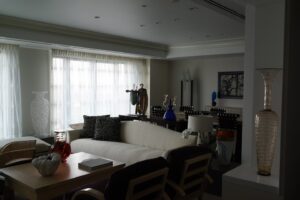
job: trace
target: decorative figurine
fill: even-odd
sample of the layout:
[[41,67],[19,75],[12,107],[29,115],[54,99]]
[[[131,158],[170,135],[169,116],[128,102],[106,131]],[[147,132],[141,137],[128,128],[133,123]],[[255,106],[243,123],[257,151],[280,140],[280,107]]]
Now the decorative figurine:
[[[145,115],[146,111],[147,111],[148,103],[148,98],[147,91],[144,87],[144,85],[142,82],[139,89],[126,90],[126,92],[130,92],[130,101],[132,105],[136,105],[135,114],[144,115]],[[134,87],[135,89],[135,84]]]
[[147,91],[144,87],[144,85],[142,82],[140,85],[140,89],[138,91],[138,101],[136,107],[136,114],[145,115],[148,105],[148,98]]

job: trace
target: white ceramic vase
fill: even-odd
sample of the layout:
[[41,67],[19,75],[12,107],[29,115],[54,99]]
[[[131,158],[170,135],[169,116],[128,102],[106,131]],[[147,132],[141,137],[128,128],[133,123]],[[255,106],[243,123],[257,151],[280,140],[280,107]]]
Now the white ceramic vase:
[[48,125],[49,121],[49,102],[45,97],[45,96],[47,93],[47,91],[42,91],[38,92],[32,92],[35,96],[31,103],[31,108],[30,106],[31,112],[32,125],[34,130],[35,136],[40,137],[44,137],[49,135]]

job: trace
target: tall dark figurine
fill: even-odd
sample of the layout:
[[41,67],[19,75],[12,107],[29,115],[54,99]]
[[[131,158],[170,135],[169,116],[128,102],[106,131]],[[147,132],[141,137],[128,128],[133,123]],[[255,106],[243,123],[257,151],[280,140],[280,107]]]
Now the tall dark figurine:
[[146,111],[147,111],[148,103],[148,98],[147,91],[144,87],[144,83],[143,85],[141,82],[140,87],[138,90],[138,101],[136,105],[136,114],[145,115]]

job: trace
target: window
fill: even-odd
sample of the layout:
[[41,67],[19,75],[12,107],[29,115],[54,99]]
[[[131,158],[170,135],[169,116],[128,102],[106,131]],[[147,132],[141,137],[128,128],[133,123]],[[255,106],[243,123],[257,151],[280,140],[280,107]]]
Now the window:
[[22,124],[21,103],[20,80],[19,58],[18,55],[18,47],[13,45],[0,44],[0,103],[0,139],[5,139],[17,137],[20,137],[22,133]]
[[51,130],[68,128],[69,124],[83,121],[83,115],[102,115],[109,114],[112,116],[117,116],[120,114],[129,114],[135,112],[129,101],[129,94],[124,91],[131,88],[140,83],[147,85],[147,70],[145,60],[101,55],[59,50],[53,50],[52,55],[51,78],[51,91],[50,95],[51,103]]

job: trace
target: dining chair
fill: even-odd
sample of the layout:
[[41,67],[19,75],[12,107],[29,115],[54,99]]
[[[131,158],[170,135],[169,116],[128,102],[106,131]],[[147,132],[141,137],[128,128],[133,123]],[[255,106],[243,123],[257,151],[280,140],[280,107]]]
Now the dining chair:
[[187,199],[196,199],[194,198],[202,199],[203,194],[209,183],[212,183],[212,180],[208,174],[208,168],[212,155],[210,151],[207,147],[197,146],[187,146],[179,148],[170,151],[166,156],[169,168],[169,172],[166,187],[166,191],[169,196],[172,200]]
[[151,159],[139,162],[124,168],[117,172],[112,175],[103,193],[97,190],[90,188],[83,189],[77,192],[73,195],[72,200],[138,200],[142,200],[169,199],[164,190],[168,171],[167,164],[166,160],[161,157],[157,158]]

